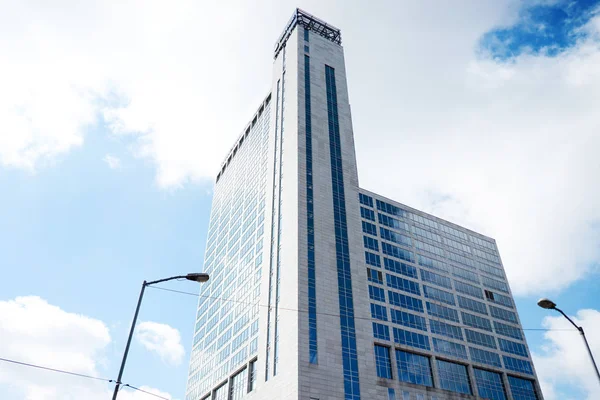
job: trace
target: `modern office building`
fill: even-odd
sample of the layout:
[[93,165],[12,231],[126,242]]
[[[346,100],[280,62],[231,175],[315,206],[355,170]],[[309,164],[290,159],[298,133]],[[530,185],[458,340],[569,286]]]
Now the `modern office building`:
[[216,180],[204,265],[212,280],[201,286],[187,388],[187,400],[236,400],[241,398],[267,400],[408,400],[478,399],[542,400],[541,393],[495,240],[365,190],[359,186],[343,51],[340,30],[298,9],[277,42],[274,51],[272,87],[224,161]]

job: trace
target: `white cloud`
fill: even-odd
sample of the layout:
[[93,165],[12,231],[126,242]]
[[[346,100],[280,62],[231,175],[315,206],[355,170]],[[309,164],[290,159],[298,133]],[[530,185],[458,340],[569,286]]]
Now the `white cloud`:
[[[155,399],[159,396],[171,400],[172,396],[168,393],[149,387],[145,386],[141,386],[139,389],[143,390],[144,392],[134,390],[126,388],[122,389],[119,393],[119,400],[148,400],[153,398]],[[152,396],[148,394],[149,392],[157,396]],[[148,393],[143,393],[147,391]]]
[[121,167],[121,161],[118,157],[110,155],[111,154],[106,154],[103,160],[108,166],[109,168],[113,169],[117,169]]
[[147,321],[139,324],[136,331],[136,338],[146,349],[157,353],[163,361],[172,365],[177,365],[181,364],[185,352],[181,340],[181,336],[178,330],[168,325],[154,322]]
[[[600,186],[593,184],[600,171],[594,149],[599,148],[600,104],[600,18],[593,19],[585,29],[593,35],[570,51],[555,58],[524,55],[505,65],[480,54],[477,47],[482,35],[499,26],[511,26],[522,3],[511,0],[464,0],[460,5],[433,1],[357,3],[305,1],[301,7],[343,29],[361,185],[408,204],[496,237],[515,294],[559,290],[584,277],[599,260]],[[30,168],[82,144],[84,127],[100,112],[111,134],[131,136],[135,155],[150,160],[156,167],[159,186],[176,187],[191,181],[212,180],[225,153],[269,88],[272,45],[296,4],[292,1],[226,2],[97,1],[73,8],[66,2],[54,2],[52,7],[13,2],[0,16],[0,23],[7,34],[0,38],[0,63],[6,71],[0,79],[0,164]]]
[[[108,328],[103,322],[86,316],[67,312],[34,295],[0,302],[0,357],[8,359],[98,377],[105,377],[99,371],[105,362],[105,351],[111,340]],[[112,390],[112,385],[105,382],[53,372],[0,361],[0,392],[3,400],[102,400],[108,398]],[[143,398],[125,388],[119,398],[136,400]],[[141,388],[170,398],[168,394],[159,392],[154,388]]]
[[[532,354],[540,382],[546,400],[563,400],[569,398],[572,394],[567,395],[561,391],[561,385],[571,385],[583,391],[586,400],[594,400],[600,398],[600,384],[593,368],[583,341],[578,331],[562,316],[544,318],[544,326],[553,330],[545,333],[546,341],[542,348],[542,354]],[[577,316],[571,317],[576,324],[584,328],[591,350],[596,356],[600,354],[600,341],[596,332],[600,332],[600,312],[591,308],[578,311]]]

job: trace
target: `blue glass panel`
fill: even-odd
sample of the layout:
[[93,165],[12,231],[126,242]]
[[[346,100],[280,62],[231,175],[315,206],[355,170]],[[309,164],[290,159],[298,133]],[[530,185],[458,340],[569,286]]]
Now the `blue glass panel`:
[[498,373],[474,368],[474,374],[478,390],[479,397],[491,400],[505,400],[507,399],[501,375]]
[[422,300],[393,291],[388,291],[389,303],[396,306],[407,309],[423,313],[424,311]]
[[503,360],[505,368],[511,370],[522,373],[526,374],[533,375],[533,369],[531,364],[529,361],[518,359],[511,357],[507,356],[503,356]]
[[502,366],[499,355],[496,353],[476,348],[471,347],[469,348],[471,357],[473,361],[493,366],[501,368]]
[[386,325],[381,324],[373,322],[372,324],[373,332],[373,336],[378,339],[387,340],[389,341],[390,339],[389,327]]
[[403,275],[413,278],[418,278],[417,273],[417,268],[413,266],[394,260],[384,257],[384,266],[387,270]]
[[378,345],[374,345],[376,367],[377,377],[383,378],[392,379],[392,372],[391,361],[388,347]]
[[432,340],[433,342],[434,350],[438,353],[464,359],[468,359],[466,348],[464,345],[448,341],[433,337]]
[[398,379],[401,381],[430,387],[433,387],[433,382],[430,361],[429,357],[419,355],[399,350],[396,350],[396,359],[398,375]]
[[526,346],[523,344],[514,342],[500,338],[498,338],[499,345],[501,350],[505,352],[525,357],[529,356]]
[[413,347],[426,350],[430,350],[429,339],[426,335],[423,335],[418,333],[397,328],[393,328],[394,337],[394,341],[399,344]]
[[439,376],[440,388],[454,392],[467,394],[471,395],[472,393],[466,366],[437,359],[437,363],[438,375]]
[[514,400],[539,400],[536,392],[535,387],[533,382],[529,380],[511,376],[509,374],[508,380],[512,395]]

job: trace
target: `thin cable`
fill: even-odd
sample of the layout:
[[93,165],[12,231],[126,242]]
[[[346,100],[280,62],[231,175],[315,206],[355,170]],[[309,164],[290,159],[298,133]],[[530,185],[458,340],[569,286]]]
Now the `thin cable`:
[[19,365],[31,367],[50,371],[55,372],[71,375],[81,377],[109,382],[114,382],[113,380],[105,378],[98,377],[67,371],[43,366],[39,365],[22,362],[17,361],[9,359],[1,358],[0,357],[0,361],[2,361]]
[[[260,304],[256,304],[248,302],[231,299],[226,299],[221,297],[217,297],[182,291],[155,286],[149,286],[149,288],[172,292],[182,294],[210,299],[214,300],[225,301],[253,306],[253,305],[257,305],[260,307],[269,307],[268,305]],[[563,329],[541,328],[514,328],[525,331],[577,331],[574,329]],[[376,322],[389,322],[367,317],[362,317],[354,316],[354,319],[365,320]],[[292,311],[300,313],[308,313],[308,310],[302,310],[283,307],[279,307],[280,310]],[[321,312],[317,311],[315,314],[320,315],[336,317],[340,317],[339,314]],[[430,326],[427,322],[425,325]]]
[[125,384],[121,386],[124,387],[128,387],[135,390],[142,392],[146,394],[154,396],[158,398],[166,400],[170,400],[169,398],[158,395],[144,390],[133,386],[129,384]]

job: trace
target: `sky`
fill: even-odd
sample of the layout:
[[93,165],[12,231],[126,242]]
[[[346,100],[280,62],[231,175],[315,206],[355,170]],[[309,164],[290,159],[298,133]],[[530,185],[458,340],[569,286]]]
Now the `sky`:
[[[297,6],[342,29],[361,187],[496,238],[527,335],[546,400],[598,399],[600,391],[579,336],[562,317],[536,307],[537,298],[550,297],[587,330],[591,348],[600,358],[600,244],[600,158],[600,2],[559,0],[361,1],[170,1],[0,1],[0,357],[114,380],[142,281],[201,270],[214,178],[224,156],[269,90],[273,45]],[[123,379],[127,384],[173,399],[184,399],[197,298],[148,288]],[[6,400],[105,399],[113,386],[106,382],[43,371],[0,361],[0,392]],[[196,283],[174,281],[163,287],[194,292]],[[154,397],[125,388],[119,398],[135,400]]]

